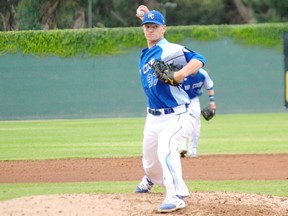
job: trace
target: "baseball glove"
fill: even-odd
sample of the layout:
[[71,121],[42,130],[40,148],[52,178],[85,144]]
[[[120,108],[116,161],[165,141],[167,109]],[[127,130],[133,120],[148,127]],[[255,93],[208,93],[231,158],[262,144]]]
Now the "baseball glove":
[[157,60],[152,64],[152,68],[153,68],[158,79],[165,83],[173,86],[177,86],[181,83],[176,82],[174,78],[174,73],[180,70],[180,67],[172,64],[167,64],[167,63],[163,61],[159,61]]
[[208,106],[204,108],[201,110],[201,113],[205,120],[209,121],[210,120],[215,116],[216,112],[216,110],[212,109],[211,106]]

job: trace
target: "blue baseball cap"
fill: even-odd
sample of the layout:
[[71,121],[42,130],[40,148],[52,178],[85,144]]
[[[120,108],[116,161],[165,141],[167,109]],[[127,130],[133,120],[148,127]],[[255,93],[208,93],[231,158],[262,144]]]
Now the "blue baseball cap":
[[153,23],[159,25],[165,25],[165,18],[159,11],[153,10],[151,11],[150,11],[144,15],[142,25],[149,23]]

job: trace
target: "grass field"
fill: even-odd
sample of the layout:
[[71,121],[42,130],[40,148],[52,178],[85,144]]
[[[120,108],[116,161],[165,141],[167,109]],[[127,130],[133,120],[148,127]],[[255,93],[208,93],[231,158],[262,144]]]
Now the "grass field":
[[[0,121],[0,161],[19,160],[33,160],[75,158],[127,157],[136,156],[141,156],[141,148],[142,136],[145,119],[141,118],[111,118],[107,119],[56,120],[42,121]],[[253,114],[219,115],[208,123],[202,120],[201,137],[199,143],[199,154],[203,155],[220,154],[254,154],[277,153],[288,153],[288,113],[278,113],[276,114]],[[45,194],[74,193],[110,193],[114,192],[130,193],[138,182],[87,182],[89,183],[29,184],[0,184],[0,200],[9,199],[22,196]],[[189,188],[195,191],[225,191],[269,194],[283,196],[288,196],[288,181],[266,181],[187,181]]]

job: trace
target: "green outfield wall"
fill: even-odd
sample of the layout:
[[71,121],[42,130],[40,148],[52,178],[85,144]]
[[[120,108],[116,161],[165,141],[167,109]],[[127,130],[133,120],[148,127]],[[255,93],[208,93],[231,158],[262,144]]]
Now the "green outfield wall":
[[[132,49],[125,54],[108,56],[83,58],[79,57],[64,58],[52,56],[48,57],[36,57],[31,55],[13,54],[7,54],[0,56],[0,120],[52,119],[73,118],[120,117],[138,117],[145,115],[146,108],[146,98],[141,88],[137,66],[140,49]],[[224,40],[207,42],[185,41],[181,43],[207,57],[207,63],[204,68],[209,72],[215,84],[217,108],[217,114],[272,112],[286,112],[284,104],[284,56],[282,52],[273,49],[251,46],[239,45],[229,38]],[[209,102],[205,91],[201,99],[202,106],[206,106]]]
[[283,35],[283,39],[284,55],[284,63],[285,67],[284,65],[285,73],[285,87],[284,87],[285,89],[284,94],[285,94],[284,98],[285,96],[285,107],[288,108],[288,32],[284,32]]

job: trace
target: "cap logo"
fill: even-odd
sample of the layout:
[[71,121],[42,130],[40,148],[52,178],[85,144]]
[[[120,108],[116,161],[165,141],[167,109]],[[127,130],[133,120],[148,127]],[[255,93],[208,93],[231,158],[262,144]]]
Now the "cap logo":
[[149,19],[154,19],[154,14],[153,13],[149,13],[148,16]]
[[153,23],[159,25],[165,25],[165,20],[163,19],[165,19],[163,15],[160,12],[156,11],[152,10],[154,11],[151,11],[145,14],[143,19],[142,24],[143,25],[147,23]]

